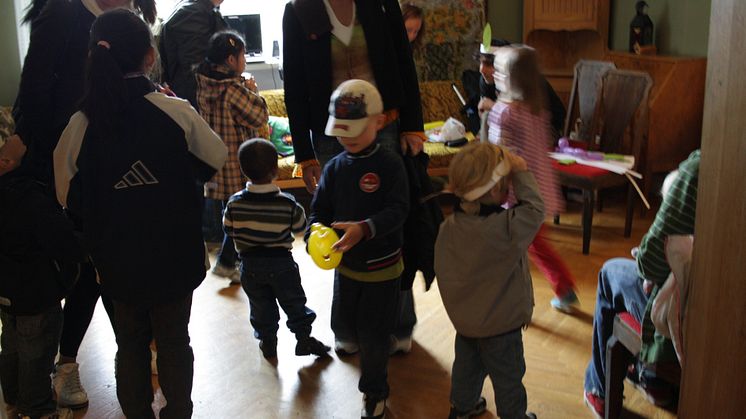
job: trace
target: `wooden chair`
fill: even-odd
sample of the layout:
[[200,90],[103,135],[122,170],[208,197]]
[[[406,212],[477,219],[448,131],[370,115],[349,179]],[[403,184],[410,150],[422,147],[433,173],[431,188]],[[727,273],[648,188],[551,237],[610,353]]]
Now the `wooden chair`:
[[597,99],[602,77],[608,70],[616,69],[615,64],[607,61],[581,60],[575,65],[574,72],[574,79],[570,94],[567,112],[564,125],[564,136],[569,138],[570,132],[574,127],[576,119],[580,119],[578,126],[578,140],[586,142],[592,142],[590,131],[593,115],[596,109]]
[[[625,312],[616,316],[614,320],[613,333],[607,344],[606,350],[605,419],[619,419],[623,404],[624,380],[628,367],[634,360],[641,350],[641,324],[629,313]],[[656,375],[667,382],[678,385],[681,375],[681,370],[678,364],[662,364],[656,365]]]
[[[610,153],[632,154],[635,158],[633,169],[639,172],[644,153],[648,97],[653,82],[649,75],[642,72],[608,69],[602,74],[595,107],[587,136],[590,140],[584,143],[585,148]],[[626,177],[605,170],[579,164],[562,165],[553,160],[553,165],[559,176],[559,180],[562,185],[583,190],[583,211],[582,220],[583,238],[582,251],[584,255],[589,253],[593,214],[597,192],[607,188],[626,185],[628,189],[627,209],[624,236],[629,237],[631,233],[631,225],[635,192]],[[630,141],[625,140],[626,128],[630,128]],[[555,223],[559,224],[559,216],[555,216]]]

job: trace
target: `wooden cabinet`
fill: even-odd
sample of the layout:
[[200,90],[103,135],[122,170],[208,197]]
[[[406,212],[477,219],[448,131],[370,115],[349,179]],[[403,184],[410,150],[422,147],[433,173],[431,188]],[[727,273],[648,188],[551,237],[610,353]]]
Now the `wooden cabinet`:
[[648,73],[654,81],[649,97],[649,115],[646,157],[643,171],[646,195],[650,195],[651,174],[671,171],[694,150],[700,147],[701,140],[706,66],[706,59],[697,57],[645,56],[622,52],[610,51],[604,56],[604,60],[614,62],[617,68],[641,71]]
[[602,59],[608,48],[609,0],[524,0],[524,43],[535,48],[539,57],[546,78],[567,105],[573,78],[573,68],[579,59]]

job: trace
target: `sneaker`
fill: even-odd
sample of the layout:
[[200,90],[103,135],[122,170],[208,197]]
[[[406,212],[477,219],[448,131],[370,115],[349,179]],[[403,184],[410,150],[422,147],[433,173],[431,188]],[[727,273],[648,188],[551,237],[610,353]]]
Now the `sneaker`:
[[536,414],[531,412],[527,412],[526,414],[526,418],[529,419],[537,419],[537,415]]
[[369,398],[367,394],[363,394],[363,407],[361,411],[361,419],[383,419],[385,416],[386,403],[386,399],[377,399],[370,397]]
[[390,354],[392,355],[398,352],[405,353],[405,354],[410,352],[412,347],[412,341],[413,341],[411,336],[404,338],[398,338],[394,336],[391,336],[391,341]]
[[225,278],[229,279],[231,284],[240,284],[240,271],[235,268],[227,267],[218,263],[217,262],[211,271],[214,275]]
[[604,398],[589,391],[584,391],[584,400],[586,405],[591,411],[596,419],[603,419],[605,414],[605,402]]
[[57,396],[57,402],[60,407],[68,407],[74,409],[80,409],[88,406],[89,401],[86,393],[80,381],[79,368],[79,363],[56,364],[53,376],[53,383]]
[[674,401],[674,391],[671,385],[662,380],[658,379],[652,372],[637,365],[639,362],[631,364],[627,371],[626,380],[636,388],[644,397],[649,402],[659,407],[667,407]]
[[259,341],[259,347],[262,352],[264,358],[266,359],[275,358],[277,355],[277,342],[276,338],[274,339],[264,339]]
[[474,407],[470,410],[465,412],[459,411],[454,407],[452,406],[450,410],[449,419],[467,419],[472,417],[477,416],[485,412],[486,408],[486,400],[484,397],[480,397]]
[[312,354],[318,356],[326,356],[331,348],[327,346],[318,340],[314,338],[309,336],[298,340],[295,350],[295,354],[298,356],[310,355]]
[[[74,416],[72,411],[68,408],[58,408],[56,412],[40,416],[39,419],[73,419]],[[20,419],[31,419],[31,416],[27,416],[20,414],[17,417]]]
[[572,313],[575,307],[579,305],[579,301],[574,291],[571,290],[561,297],[555,297],[550,301],[550,305],[557,310],[566,313]]
[[340,339],[335,339],[335,352],[340,355],[344,356],[345,355],[351,355],[356,353],[359,351],[359,347],[357,343],[348,341],[338,340]]

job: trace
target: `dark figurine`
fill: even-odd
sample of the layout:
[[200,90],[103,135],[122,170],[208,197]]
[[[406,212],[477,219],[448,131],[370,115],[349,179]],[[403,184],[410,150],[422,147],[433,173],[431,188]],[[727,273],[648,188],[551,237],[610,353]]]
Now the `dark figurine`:
[[636,14],[630,24],[629,47],[629,52],[636,53],[640,47],[653,44],[653,32],[654,26],[652,21],[645,11],[648,5],[645,1],[638,1],[636,4]]

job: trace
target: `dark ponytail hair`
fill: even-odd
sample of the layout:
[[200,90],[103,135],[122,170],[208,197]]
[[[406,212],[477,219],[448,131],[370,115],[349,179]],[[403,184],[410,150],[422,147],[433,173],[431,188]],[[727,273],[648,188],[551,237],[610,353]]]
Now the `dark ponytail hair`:
[[81,110],[87,117],[92,128],[107,134],[114,132],[116,117],[127,103],[124,75],[142,71],[146,55],[152,47],[152,35],[146,23],[131,11],[124,9],[115,9],[102,14],[93,23],[91,29],[85,91],[81,104]]
[[42,10],[47,3],[48,0],[33,0],[26,9],[26,13],[22,20],[22,24],[30,24],[35,18],[39,16]]
[[239,33],[231,30],[216,32],[209,40],[206,56],[202,63],[198,67],[196,71],[212,78],[212,74],[216,66],[220,65],[224,65],[230,56],[237,56],[245,53],[245,42]]

